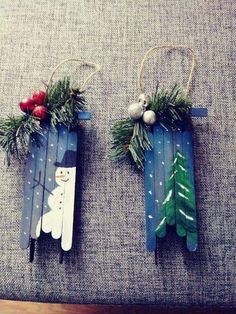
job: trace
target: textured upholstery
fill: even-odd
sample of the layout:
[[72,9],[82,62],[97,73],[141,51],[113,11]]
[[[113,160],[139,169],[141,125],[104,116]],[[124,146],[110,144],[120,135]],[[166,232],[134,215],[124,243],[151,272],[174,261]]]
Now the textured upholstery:
[[[1,166],[0,204],[0,298],[83,303],[155,303],[161,305],[236,305],[236,265],[235,250],[236,202],[235,177],[236,159],[235,50],[235,20],[236,6],[234,0],[179,0],[112,0],[49,0],[0,0],[0,95],[1,117],[18,112],[18,101],[30,95],[31,91],[40,88],[58,62],[68,57],[81,57],[102,64],[102,72],[91,81],[86,94],[93,116],[92,121],[85,123],[85,131],[81,140],[81,190],[76,212],[76,224],[73,250],[66,256],[64,264],[58,265],[58,248],[54,241],[44,236],[36,246],[35,260],[33,264],[28,263],[28,252],[20,250],[18,241],[21,212],[23,201],[23,166],[15,162],[9,168]],[[119,167],[107,158],[111,138],[109,128],[115,120],[127,115],[127,105],[138,98],[137,77],[138,65],[147,49],[158,43],[171,43],[188,45],[195,50],[198,62],[192,86],[191,97],[196,107],[208,107],[209,118],[195,120],[195,147],[199,234],[199,250],[195,253],[188,253],[182,240],[171,233],[159,247],[157,267],[154,262],[154,255],[146,252],[143,175],[134,171],[127,163]],[[170,86],[177,82],[183,85],[187,80],[190,62],[188,54],[183,51],[166,51],[153,54],[146,64],[143,79],[148,92],[152,92],[158,80],[166,86]],[[89,69],[72,64],[60,71],[59,76],[69,73],[78,73],[82,80],[87,74]],[[0,164],[3,165],[3,154],[1,153]]]

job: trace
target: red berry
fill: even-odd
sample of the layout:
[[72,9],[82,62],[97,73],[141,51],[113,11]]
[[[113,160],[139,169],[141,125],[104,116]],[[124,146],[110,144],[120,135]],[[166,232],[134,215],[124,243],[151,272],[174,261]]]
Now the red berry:
[[44,91],[40,90],[36,91],[33,94],[32,98],[37,105],[42,105],[44,102],[46,97],[46,93]]
[[44,120],[46,119],[48,115],[47,108],[45,106],[39,105],[40,106],[36,106],[32,113],[33,116],[39,118],[40,120]]
[[32,112],[34,109],[36,105],[34,100],[29,98],[22,100],[19,104],[20,108],[22,111],[27,113],[28,112]]

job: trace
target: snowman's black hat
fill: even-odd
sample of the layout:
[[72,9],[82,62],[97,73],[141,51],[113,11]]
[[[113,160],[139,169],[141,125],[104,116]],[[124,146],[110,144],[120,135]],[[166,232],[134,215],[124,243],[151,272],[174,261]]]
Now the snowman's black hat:
[[76,165],[77,158],[77,154],[76,151],[70,150],[69,150],[65,151],[65,152],[61,162],[56,161],[54,165],[57,167],[65,167],[63,168],[75,167]]

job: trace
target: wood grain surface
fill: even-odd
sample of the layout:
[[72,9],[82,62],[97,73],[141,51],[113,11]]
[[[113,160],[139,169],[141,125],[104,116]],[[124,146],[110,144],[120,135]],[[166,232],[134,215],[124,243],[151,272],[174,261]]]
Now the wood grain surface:
[[70,314],[135,314],[153,314],[157,313],[174,314],[198,314],[205,313],[209,314],[234,313],[236,309],[230,308],[178,308],[173,309],[169,308],[163,308],[151,305],[101,305],[67,304],[56,304],[48,303],[28,302],[16,301],[0,300],[0,313],[3,314]]

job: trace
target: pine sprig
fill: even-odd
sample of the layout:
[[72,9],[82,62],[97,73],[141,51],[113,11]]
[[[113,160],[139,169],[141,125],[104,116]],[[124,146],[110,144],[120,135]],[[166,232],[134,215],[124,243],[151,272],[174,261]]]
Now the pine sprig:
[[148,137],[147,131],[146,127],[142,121],[135,122],[130,119],[126,119],[117,122],[113,127],[111,131],[113,137],[113,141],[112,145],[113,151],[110,156],[111,159],[121,161],[126,157],[130,157],[132,161],[133,160],[139,170],[144,168],[143,164],[145,159],[144,150],[153,148]]
[[69,128],[74,126],[77,122],[77,112],[85,109],[85,99],[82,92],[77,88],[73,88],[69,79],[70,78],[66,77],[62,80],[60,80],[48,87],[48,94],[47,99],[48,107],[48,111],[50,115],[51,123],[54,127],[59,124],[63,124]]
[[192,105],[190,99],[185,95],[183,93],[179,87],[176,84],[170,91],[163,89],[159,89],[157,85],[156,91],[152,97],[149,104],[149,109],[150,109],[156,112],[158,122],[163,125],[167,128],[175,129],[180,128],[184,128],[188,127],[191,123],[189,116]]
[[20,116],[9,116],[5,119],[0,119],[0,146],[6,154],[6,160],[8,165],[10,165],[11,157],[14,157],[20,160],[25,157],[28,153],[28,148],[30,140],[34,142],[39,143],[39,135],[42,135],[42,129],[38,119],[32,116],[28,115],[24,115]]
[[[113,151],[110,157],[113,160],[122,160],[126,157],[130,157],[131,159],[136,165],[139,170],[144,168],[145,155],[143,151],[153,148],[148,137],[147,127],[141,118],[135,121],[129,118],[117,122],[111,129],[113,139],[112,146]],[[187,96],[183,93],[176,84],[170,91],[157,87],[155,92],[150,100],[146,109],[156,112],[157,122],[166,128],[174,130],[177,129],[186,129],[191,128],[190,110],[192,106],[190,101]],[[151,126],[149,131],[152,131]]]

